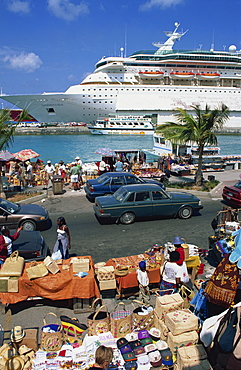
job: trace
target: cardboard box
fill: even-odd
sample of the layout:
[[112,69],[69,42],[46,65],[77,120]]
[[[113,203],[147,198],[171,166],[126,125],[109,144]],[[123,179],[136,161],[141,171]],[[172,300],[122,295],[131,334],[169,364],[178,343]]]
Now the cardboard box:
[[21,345],[25,345],[30,348],[31,348],[36,352],[38,349],[38,329],[36,328],[32,328],[34,329],[24,329],[25,335],[21,342]]
[[100,290],[103,290],[116,289],[116,280],[114,279],[112,280],[107,280],[99,281]]

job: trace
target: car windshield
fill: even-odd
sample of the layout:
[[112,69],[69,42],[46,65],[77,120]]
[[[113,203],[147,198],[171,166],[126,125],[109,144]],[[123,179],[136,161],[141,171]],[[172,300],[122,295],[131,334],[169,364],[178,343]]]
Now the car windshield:
[[121,202],[125,199],[127,194],[128,194],[128,191],[124,189],[120,188],[113,194],[113,195],[116,200],[120,202]]
[[106,182],[109,178],[109,176],[107,175],[103,175],[99,176],[96,180],[98,183],[102,184]]
[[0,202],[0,207],[1,207],[7,211],[13,214],[14,213],[16,213],[20,208],[20,206],[16,204],[3,199],[1,199]]
[[239,189],[241,189],[241,181],[237,182],[234,186]]

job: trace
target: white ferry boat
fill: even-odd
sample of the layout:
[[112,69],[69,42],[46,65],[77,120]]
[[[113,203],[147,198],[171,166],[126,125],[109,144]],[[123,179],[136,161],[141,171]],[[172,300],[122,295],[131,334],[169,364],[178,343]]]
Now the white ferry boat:
[[[153,136],[153,146],[152,150],[145,149],[145,152],[157,157],[170,155],[183,156],[191,155],[193,158],[198,157],[198,147],[194,143],[184,144],[186,145],[174,144],[169,141],[170,140],[165,139],[162,135],[158,133],[154,133]],[[204,146],[203,156],[219,156],[220,154],[220,149],[219,147],[209,146]]]
[[12,96],[2,95],[1,98],[21,108],[26,110],[40,122],[57,122],[82,121],[88,123],[95,121],[100,117],[108,118],[109,114],[130,115],[146,115],[157,114],[157,125],[173,120],[173,114],[176,108],[184,108],[191,114],[193,105],[199,104],[201,108],[208,104],[211,109],[223,103],[227,105],[230,111],[230,118],[223,128],[232,129],[241,129],[241,50],[237,51],[236,46],[231,44],[227,50],[217,51],[212,48],[205,51],[200,48],[195,50],[174,50],[173,45],[187,32],[178,32],[179,23],[175,23],[174,32],[166,31],[167,40],[163,43],[158,42],[152,44],[158,49],[137,51],[128,57],[121,56],[117,57],[103,57],[97,62],[94,72],[88,75],[80,84],[71,86],[63,93],[44,93],[40,95],[20,95]]
[[136,116],[121,116],[117,115],[117,116],[106,118],[99,119],[92,123],[88,125],[88,128],[92,134],[106,135],[111,134],[115,134],[134,135],[132,134],[141,135],[153,135],[155,127],[154,123],[152,123],[152,117]]

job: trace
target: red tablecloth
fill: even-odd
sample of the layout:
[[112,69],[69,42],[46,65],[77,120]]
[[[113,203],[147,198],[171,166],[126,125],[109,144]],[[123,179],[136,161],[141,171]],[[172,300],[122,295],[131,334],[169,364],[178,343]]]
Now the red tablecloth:
[[[78,298],[86,299],[94,297],[100,297],[100,293],[94,276],[94,268],[93,261],[91,256],[84,256],[83,258],[89,257],[90,263],[90,270],[87,276],[82,278],[73,275],[72,264],[69,270],[63,270],[62,265],[58,265],[61,271],[53,276],[50,272],[47,276],[32,280],[29,280],[26,270],[30,265],[30,263],[25,264],[23,275],[19,279],[19,293],[0,293],[0,299],[2,304],[13,304],[27,299],[30,297],[40,297],[55,300]],[[69,264],[70,260],[65,260],[62,264]]]

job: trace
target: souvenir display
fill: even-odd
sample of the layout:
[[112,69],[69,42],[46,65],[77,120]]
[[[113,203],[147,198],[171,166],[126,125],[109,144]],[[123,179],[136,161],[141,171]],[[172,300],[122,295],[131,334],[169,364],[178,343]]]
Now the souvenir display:
[[166,295],[157,297],[156,302],[155,311],[158,317],[162,320],[164,320],[166,314],[169,312],[184,308],[184,302],[182,298],[179,293],[173,293],[175,294]]
[[149,330],[152,326],[153,328],[154,320],[154,312],[153,307],[149,306],[144,306],[141,302],[137,301],[134,301],[142,305],[141,306],[136,308],[134,304],[135,303],[131,303],[134,305],[133,316],[133,331],[137,331],[141,329],[145,329]]
[[189,367],[190,368],[197,368],[198,365],[201,365],[202,361],[207,359],[207,354],[204,348],[201,344],[196,344],[198,345],[192,345],[188,347],[184,347],[178,348],[177,355],[177,363],[179,370],[183,370]]
[[103,305],[95,312],[90,314],[87,318],[88,330],[88,334],[91,335],[97,335],[101,333],[105,333],[109,331],[110,329],[110,315],[109,315],[107,307]]
[[198,330],[198,320],[197,316],[193,314],[190,310],[177,310],[166,314],[165,319],[165,323],[170,332],[174,335],[182,334],[182,333],[195,330]]
[[47,315],[51,315],[55,317],[57,320],[57,316],[53,313],[49,312],[43,319],[44,325],[41,329],[41,342],[40,346],[42,350],[49,351],[57,351],[62,347],[63,341],[63,333],[61,324],[56,323],[52,324],[46,324],[46,317]]
[[175,356],[177,355],[177,352],[178,348],[182,347],[186,347],[192,345],[197,344],[199,339],[198,335],[196,331],[189,331],[191,332],[186,332],[178,335],[174,335],[170,332],[168,333],[167,342],[170,349]]
[[[132,311],[128,310],[125,309],[125,305],[123,302],[119,302],[116,306],[114,310],[110,315],[111,329],[112,335],[116,338],[124,336],[132,331]],[[123,309],[121,310],[117,310],[117,308],[119,304],[123,304]]]

